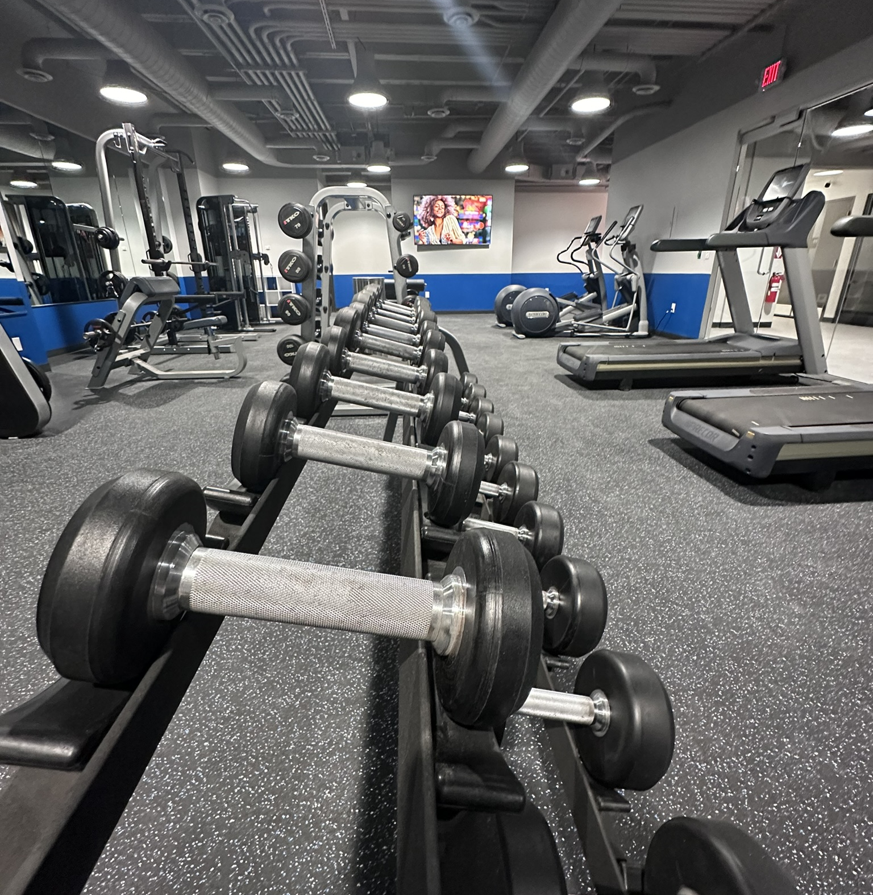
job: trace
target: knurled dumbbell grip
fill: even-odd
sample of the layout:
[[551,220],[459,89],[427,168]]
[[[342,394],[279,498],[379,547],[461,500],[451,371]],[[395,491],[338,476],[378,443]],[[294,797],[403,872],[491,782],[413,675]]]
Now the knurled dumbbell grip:
[[355,382],[342,378],[331,377],[329,381],[330,397],[337,400],[360,404],[369,407],[416,417],[423,411],[424,401],[420,396],[390,388]]
[[430,581],[253,555],[242,554],[207,548],[197,548],[187,562],[179,583],[179,600],[181,607],[192,611],[374,634],[391,637],[422,640],[431,639],[439,586]]
[[546,719],[566,722],[581,725],[592,725],[595,720],[595,708],[594,701],[589,697],[572,693],[535,688],[530,691],[528,698],[518,711],[519,714],[529,715]]
[[373,324],[367,323],[366,328],[367,334],[380,338],[396,341],[401,344],[412,345],[416,344],[418,340],[418,336],[407,334],[388,328]]
[[291,456],[323,462],[335,465],[425,481],[435,472],[433,453],[423,449],[342,432],[301,425],[295,428],[291,441]]
[[347,352],[344,365],[349,372],[356,372],[378,376],[394,381],[412,384],[418,384],[422,378],[422,373],[418,368],[396,362],[354,353],[355,352]]
[[371,318],[371,322],[375,325],[401,333],[412,334],[418,333],[419,329],[417,325],[406,322],[387,315],[376,314]]
[[385,339],[372,335],[361,333],[359,339],[359,344],[362,349],[396,356],[418,362],[422,353],[418,347],[401,343],[390,339]]

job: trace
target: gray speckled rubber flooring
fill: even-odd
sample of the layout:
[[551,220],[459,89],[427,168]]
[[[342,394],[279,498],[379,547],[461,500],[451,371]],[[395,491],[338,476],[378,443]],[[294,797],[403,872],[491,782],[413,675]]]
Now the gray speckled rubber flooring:
[[[588,392],[568,381],[554,362],[557,340],[521,342],[493,326],[491,315],[444,316],[524,453],[541,472],[541,498],[564,511],[567,550],[599,564],[610,591],[610,619],[603,645],[639,653],[659,671],[672,695],[677,721],[677,753],[666,779],[647,794],[631,794],[632,812],[617,824],[623,848],[639,860],[654,829],[670,816],[689,814],[730,819],[758,838],[795,875],[804,893],[867,893],[873,876],[873,743],[871,559],[873,480],[844,480],[818,495],[781,483],[750,486],[710,469],[659,426],[665,390]],[[395,645],[375,638],[234,620],[225,622],[85,890],[90,893],[393,892],[396,668]],[[242,379],[225,383],[128,383],[96,399],[85,388],[90,358],[54,363],[55,417],[43,439],[0,443],[2,579],[0,586],[0,710],[16,704],[54,679],[36,643],[33,618],[39,583],[49,554],[69,515],[95,486],[134,465],[177,469],[206,484],[227,481],[232,423],[249,384],[284,371],[272,351],[277,336],[263,336]],[[396,487],[381,477],[309,463],[264,552],[395,572],[398,551]],[[539,721],[519,718],[510,723],[505,741],[511,763],[556,833],[571,893],[589,891],[587,876]],[[333,424],[379,437],[382,421],[362,418]],[[109,381],[126,383],[123,371]]]

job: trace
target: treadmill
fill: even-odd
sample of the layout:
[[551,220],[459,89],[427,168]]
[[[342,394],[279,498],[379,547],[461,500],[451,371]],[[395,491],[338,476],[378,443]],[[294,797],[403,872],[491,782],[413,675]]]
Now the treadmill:
[[[827,484],[839,469],[873,468],[873,385],[837,380],[823,381],[824,377],[808,385],[781,388],[731,389],[674,392],[668,396],[661,421],[669,429],[697,448],[752,477],[762,479],[776,473],[814,474],[817,486]],[[833,235],[847,237],[873,237],[873,216],[850,216],[837,221],[830,230]]]
[[[824,205],[824,195],[816,190],[798,198],[810,165],[801,165],[777,171],[757,198],[720,232],[706,239],[661,239],[651,245],[654,252],[696,252],[715,249],[735,332],[704,339],[652,339],[560,344],[557,357],[558,364],[571,373],[573,379],[587,386],[613,381],[629,389],[637,379],[683,382],[696,379],[749,380],[775,374],[826,373],[825,356],[807,253],[807,238]],[[778,247],[782,250],[797,334],[795,339],[756,332],[738,258],[738,249]]]

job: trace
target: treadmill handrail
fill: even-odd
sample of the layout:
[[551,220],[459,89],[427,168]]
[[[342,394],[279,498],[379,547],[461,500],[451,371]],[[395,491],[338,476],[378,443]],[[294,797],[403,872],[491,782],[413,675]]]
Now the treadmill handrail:
[[830,231],[832,235],[840,237],[868,237],[873,236],[873,215],[851,215],[838,219],[832,226]]
[[668,238],[655,240],[650,247],[653,252],[695,252],[699,253],[707,250],[708,237],[701,238]]

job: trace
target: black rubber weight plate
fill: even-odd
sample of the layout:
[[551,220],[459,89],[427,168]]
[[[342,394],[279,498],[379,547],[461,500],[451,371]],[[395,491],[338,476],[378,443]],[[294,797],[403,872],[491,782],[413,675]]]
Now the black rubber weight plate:
[[486,454],[491,455],[493,459],[488,476],[488,481],[495,481],[506,466],[510,463],[518,460],[519,452],[517,441],[505,435],[496,435],[486,444]]
[[672,819],[658,828],[649,846],[645,864],[644,889],[646,895],[675,895],[688,891],[704,895],[797,895],[798,891],[792,879],[766,852],[758,842],[730,823],[715,820],[682,817]]
[[523,505],[530,501],[535,501],[538,496],[538,474],[534,468],[524,463],[514,461],[507,464],[498,476],[497,484],[507,486],[511,492],[509,496],[493,500],[492,507],[495,521],[502,523],[509,524],[514,520]]
[[595,690],[601,690],[609,701],[610,713],[609,727],[600,737],[589,727],[575,727],[573,733],[580,758],[591,775],[604,786],[642,791],[653,787],[668,770],[672,758],[675,733],[672,707],[668,695],[655,671],[636,655],[608,650],[600,650],[589,655],[581,664],[574,692],[590,696]]
[[541,570],[541,579],[544,592],[554,588],[560,595],[560,603],[554,614],[545,620],[544,649],[552,654],[581,657],[595,649],[602,637],[608,617],[608,603],[606,587],[599,572],[590,562],[561,555],[549,560]]
[[446,565],[446,574],[462,568],[467,584],[467,601],[462,641],[457,654],[435,658],[435,678],[442,706],[457,723],[470,727],[493,728],[501,725],[524,702],[534,681],[542,638],[543,611],[539,579],[533,560],[512,534],[479,530],[465,533],[452,550]]
[[457,418],[460,411],[462,396],[461,382],[454,375],[447,373],[441,373],[435,377],[431,390],[433,402],[422,433],[422,439],[425,445],[431,446],[435,444],[446,425]]
[[428,348],[423,351],[422,360],[422,365],[426,367],[428,372],[422,390],[423,393],[429,391],[434,378],[437,374],[447,372],[449,365],[447,355],[441,350],[433,348]]
[[50,558],[40,592],[37,611],[37,631],[40,645],[63,677],[112,687],[137,679],[148,668],[171,633],[172,623],[154,619],[149,612],[149,593],[157,563],[173,533],[188,525],[202,540],[206,527],[206,507],[199,485],[181,474],[136,469],[100,487],[88,497],[67,524]]
[[293,388],[297,395],[297,414],[303,419],[308,419],[315,414],[322,402],[320,395],[321,384],[329,365],[329,352],[327,347],[317,342],[309,342],[298,351],[290,371],[283,380]]
[[531,533],[532,539],[527,546],[539,568],[543,567],[547,562],[562,552],[564,536],[564,524],[562,515],[555,507],[535,501],[529,501],[521,507],[513,523],[516,528],[524,528]]
[[328,368],[331,373],[336,376],[348,376],[349,374],[345,369],[344,358],[344,354],[347,349],[349,331],[339,326],[329,326],[327,339],[326,343],[328,351]]
[[292,335],[282,338],[277,344],[277,355],[284,364],[292,365],[298,351],[306,342],[300,335]]
[[428,508],[431,519],[438,525],[452,527],[468,516],[474,508],[484,469],[484,444],[481,434],[473,425],[454,420],[445,427],[438,441],[438,446],[445,447],[447,454],[444,478],[431,488]]
[[251,388],[245,398],[238,416],[233,437],[231,462],[233,474],[242,485],[249,490],[257,492],[263,491],[282,465],[284,458],[280,452],[278,442],[283,423],[290,417],[297,415],[296,394],[291,386],[281,382],[266,381]]

